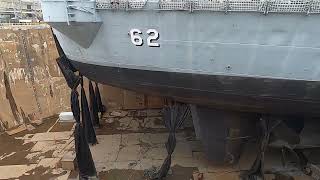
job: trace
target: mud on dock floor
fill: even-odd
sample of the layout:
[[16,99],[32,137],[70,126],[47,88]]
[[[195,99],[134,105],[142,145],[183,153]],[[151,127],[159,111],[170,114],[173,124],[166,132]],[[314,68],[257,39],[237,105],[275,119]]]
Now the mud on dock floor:
[[[102,128],[96,130],[99,144],[90,147],[98,174],[99,179],[106,180],[141,180],[146,179],[160,167],[166,156],[165,141],[166,143],[168,133],[163,124],[160,110],[132,110],[128,111],[111,111],[101,119]],[[51,117],[44,121],[39,125],[33,124],[34,129],[25,130],[10,136],[6,133],[0,134],[0,179],[24,179],[28,180],[61,179],[77,179],[78,170],[62,169],[61,160],[67,153],[74,153],[73,123],[60,122],[55,124],[57,117]],[[240,172],[249,168],[254,160],[256,150],[256,146],[252,145],[246,146],[240,161],[235,165],[227,167],[215,166],[207,162],[200,142],[196,140],[191,121],[187,122],[183,129],[179,130],[177,134],[177,145],[173,156],[172,167],[166,180],[237,180]],[[266,168],[275,167],[282,167],[279,153],[271,151],[267,153]],[[295,176],[296,180],[309,179],[296,171]],[[272,180],[274,176],[268,175],[268,179]]]

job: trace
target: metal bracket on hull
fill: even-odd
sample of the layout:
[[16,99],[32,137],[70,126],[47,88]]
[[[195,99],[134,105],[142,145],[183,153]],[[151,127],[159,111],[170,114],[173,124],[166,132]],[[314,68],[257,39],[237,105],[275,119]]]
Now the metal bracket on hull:
[[77,10],[88,13],[93,14],[95,14],[95,9],[91,7],[81,7],[74,5],[68,5],[68,8],[71,9]]
[[229,0],[225,0],[224,3],[224,8],[226,15],[228,13],[229,9],[230,9]]
[[269,13],[270,7],[270,1],[265,1],[262,6],[261,10],[265,16],[266,15]]

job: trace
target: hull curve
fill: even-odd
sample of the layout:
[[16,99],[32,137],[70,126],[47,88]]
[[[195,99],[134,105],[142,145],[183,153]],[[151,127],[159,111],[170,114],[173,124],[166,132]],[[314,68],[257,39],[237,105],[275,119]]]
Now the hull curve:
[[[168,97],[187,103],[231,109],[239,111],[247,111],[263,113],[319,115],[320,105],[320,37],[318,33],[320,19],[316,16],[307,16],[299,14],[271,14],[265,15],[254,13],[233,13],[227,14],[211,12],[204,12],[161,11],[146,9],[137,11],[124,11],[102,10],[96,11],[95,17],[99,17],[99,23],[80,21],[68,22],[54,22],[50,24],[57,28],[55,32],[60,43],[67,56],[80,71],[84,75],[93,80],[106,84],[140,92]],[[153,42],[159,43],[159,46],[151,47],[147,45],[148,29],[158,30],[159,38]],[[129,32],[133,29],[141,30],[140,38],[145,42],[138,46],[133,43]],[[81,46],[82,42],[88,46]]]
[[85,76],[100,83],[132,90],[143,93],[154,95],[158,95],[170,98],[187,103],[210,106],[217,108],[229,109],[239,111],[243,111],[265,113],[299,115],[305,114],[318,116],[320,111],[320,84],[315,81],[305,81],[261,78],[206,75],[183,73],[177,73],[158,71],[152,71],[103,66],[89,64],[76,61],[71,61],[74,66]]

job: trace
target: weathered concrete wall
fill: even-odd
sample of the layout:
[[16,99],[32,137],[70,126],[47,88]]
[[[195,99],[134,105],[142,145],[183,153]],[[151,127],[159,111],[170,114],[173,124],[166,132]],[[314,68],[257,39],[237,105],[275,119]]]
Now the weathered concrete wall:
[[[106,85],[99,84],[100,94],[101,92],[102,103],[107,106],[109,110],[120,109],[128,110],[133,109],[148,109],[161,108],[163,107],[165,103],[165,99],[161,97],[152,96],[139,93],[119,88]],[[89,102],[88,80],[86,77],[84,80],[84,87],[86,90],[86,95]]]
[[109,108],[114,109],[136,109],[157,108],[162,108],[165,103],[165,99],[163,98],[154,96],[150,96],[143,94],[127,90],[122,89],[115,87],[104,85],[102,85],[100,89],[103,103],[108,105]]
[[61,111],[69,109],[69,90],[61,73],[57,65],[55,60],[58,56],[54,40],[50,29],[41,27],[25,29],[26,30],[0,29],[0,122],[1,126],[7,128],[12,127],[25,121],[31,121],[36,120],[53,115]]
[[[30,28],[0,29],[0,132],[4,129],[9,128],[27,121],[37,120],[65,111],[70,110],[70,92],[56,62],[58,55],[53,37],[50,28],[41,26]],[[164,103],[164,99],[157,97],[149,96],[109,86],[101,85],[100,89],[103,102],[111,109],[133,109],[156,108],[162,107]]]

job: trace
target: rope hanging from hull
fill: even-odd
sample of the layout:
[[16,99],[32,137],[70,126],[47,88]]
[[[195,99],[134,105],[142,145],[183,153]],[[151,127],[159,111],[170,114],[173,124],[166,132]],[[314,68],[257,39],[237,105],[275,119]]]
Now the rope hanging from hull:
[[[86,116],[85,111],[84,91],[80,94],[82,95],[81,100],[82,112],[80,112],[79,97],[79,93],[77,92],[77,88],[81,82],[82,90],[83,88],[82,78],[74,74],[69,66],[67,66],[67,57],[63,56],[59,58],[58,57],[57,62],[67,82],[69,87],[72,89],[71,94],[71,109],[74,117],[76,121],[76,126],[74,132],[76,157],[78,165],[79,171],[79,175],[80,179],[86,179],[89,177],[96,176],[96,171],[95,167],[90,150],[87,139],[89,135],[87,132],[94,132],[94,129],[89,129],[90,127],[89,125],[85,126],[87,120]],[[95,138],[95,133],[91,136]],[[82,114],[82,118],[81,117]],[[82,123],[81,120],[82,119]]]
[[264,119],[266,118],[261,118],[260,120],[260,124],[262,133],[259,145],[257,156],[250,170],[249,171],[242,174],[240,178],[243,180],[254,180],[259,179],[259,178],[263,180],[265,179],[264,172],[264,168],[265,152],[268,146],[269,141],[270,137],[271,129],[269,120]]
[[[293,132],[287,130],[292,128],[286,124],[281,120],[273,120],[268,117],[264,117],[260,119],[260,123],[261,133],[258,152],[257,151],[257,156],[251,168],[240,175],[241,180],[255,180],[259,179],[266,180],[265,173],[274,174],[276,177],[276,179],[285,179],[283,178],[293,179],[290,174],[285,174],[287,173],[275,170],[265,170],[264,166],[265,162],[265,153],[272,138],[270,138],[272,133],[274,139],[280,139],[286,142],[286,143],[282,145],[282,150],[285,150],[291,153],[294,157],[296,157],[298,169],[300,169],[304,174],[308,176],[312,176],[312,171],[310,167],[311,166],[306,157],[303,153],[301,149],[295,149],[294,147],[300,143],[299,132],[291,131]],[[283,132],[282,136],[283,137],[279,136],[279,131]],[[279,129],[275,130],[276,127],[279,127]],[[282,157],[282,161],[286,158]],[[283,163],[285,167],[285,162],[283,162]],[[299,140],[293,140],[298,139]]]
[[100,111],[100,118],[102,118],[104,113],[108,110],[107,109],[102,103],[100,92],[99,88],[98,83],[95,82],[95,94],[98,107],[99,113]]
[[169,130],[169,134],[168,139],[165,145],[168,154],[161,167],[159,171],[155,176],[153,179],[161,179],[165,177],[166,177],[171,165],[172,153],[173,153],[176,146],[176,135],[175,137],[176,132],[182,125],[185,120],[190,114],[190,110],[188,105],[182,104],[176,104],[171,106],[163,108],[163,117],[165,124],[166,128]]
[[98,111],[99,113],[99,107],[97,102],[97,98],[91,81],[90,79],[89,84],[89,88],[90,102],[90,106],[91,118],[94,126],[96,127],[100,127],[99,116]]
[[[102,105],[100,93],[97,82],[96,84],[96,91],[93,90],[92,81],[89,82],[90,104],[90,108],[89,108],[83,83],[83,76],[74,74],[77,70],[73,67],[71,63],[64,53],[55,35],[53,33],[57,47],[60,56],[57,60],[57,63],[61,71],[65,78],[68,85],[71,90],[71,109],[76,122],[75,131],[74,129],[75,145],[76,156],[79,172],[79,179],[88,179],[91,177],[96,177],[97,173],[89,146],[89,144],[94,145],[98,143],[97,140],[94,125],[100,126],[98,112],[103,113],[104,106]],[[81,108],[80,110],[79,98],[79,94],[77,89],[80,84],[81,86]]]
[[96,134],[94,130],[94,128],[90,113],[88,103],[86,96],[85,91],[83,87],[83,80],[81,77],[81,106],[82,120],[85,131],[85,133],[88,143],[91,143],[89,144],[94,145],[98,143],[97,141]]
[[[85,130],[83,121],[81,125],[81,123],[79,122],[76,123],[75,131],[74,136],[75,134],[75,143],[76,157],[79,170],[79,175],[80,179],[88,179],[89,177],[93,177],[97,176],[96,170],[95,167],[92,156],[87,139]],[[77,99],[73,101],[78,101],[78,99]]]

